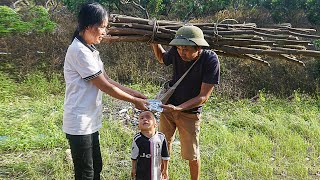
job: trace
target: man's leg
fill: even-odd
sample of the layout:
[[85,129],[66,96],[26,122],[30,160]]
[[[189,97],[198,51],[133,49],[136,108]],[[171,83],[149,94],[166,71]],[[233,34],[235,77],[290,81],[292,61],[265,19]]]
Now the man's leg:
[[191,180],[199,180],[200,176],[200,159],[198,160],[189,160],[189,164],[190,170]]
[[181,149],[181,154],[183,158],[189,161],[189,165],[191,178],[193,180],[197,180],[199,179],[200,171],[200,155],[199,144],[200,122],[200,114],[193,114],[183,113],[181,112],[178,118],[177,123],[177,127],[180,135]]

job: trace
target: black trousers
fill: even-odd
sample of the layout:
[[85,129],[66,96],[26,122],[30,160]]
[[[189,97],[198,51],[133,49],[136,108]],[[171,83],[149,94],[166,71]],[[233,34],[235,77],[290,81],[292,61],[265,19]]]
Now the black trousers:
[[100,148],[99,137],[99,132],[95,132],[95,133],[87,135],[74,135],[66,134],[70,147],[74,166],[75,179],[78,180],[100,180],[100,175],[102,168],[102,160]]

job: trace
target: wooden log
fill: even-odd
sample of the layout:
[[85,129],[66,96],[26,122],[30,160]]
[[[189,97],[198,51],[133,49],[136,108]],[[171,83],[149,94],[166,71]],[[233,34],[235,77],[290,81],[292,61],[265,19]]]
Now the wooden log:
[[[310,39],[320,39],[320,35],[312,34],[316,31],[313,29],[301,28],[294,28],[288,23],[270,26],[261,27],[257,27],[255,23],[250,23],[238,24],[240,23],[227,24],[224,22],[218,22],[214,23],[188,23],[191,25],[195,25],[199,27],[203,30],[205,38],[212,48],[221,54],[228,56],[236,56],[240,58],[244,58],[262,62],[264,61],[259,55],[282,58],[299,64],[303,64],[303,62],[298,60],[294,55],[313,57],[320,57],[320,51],[315,48]],[[174,37],[177,30],[185,24],[181,22],[144,19],[135,17],[112,14],[109,20],[110,27],[108,32],[109,36],[104,39],[104,42],[117,42],[121,41],[132,42],[137,41],[150,43],[151,42],[165,44],[167,45]]]
[[238,54],[258,54],[262,55],[263,54],[271,56],[278,54],[285,54],[285,52],[280,50],[264,50],[252,48],[244,47],[240,47],[227,45],[221,46],[215,46],[214,44],[213,48],[216,49],[221,50],[227,53]]
[[270,67],[270,63],[264,60],[259,56],[257,56],[249,54],[243,55],[228,53],[226,53],[222,51],[216,50],[215,52],[220,56],[234,57],[235,58],[245,59],[254,60],[252,61],[257,62],[267,66]]
[[[115,14],[111,14],[109,20],[110,22],[119,23],[134,23],[150,25],[153,24],[154,20],[151,20],[140,18],[128,16]],[[156,22],[160,25],[178,25],[183,23],[171,21],[157,20]]]
[[151,39],[149,38],[151,37],[141,36],[106,36],[103,38],[103,42],[109,42],[107,43],[114,42],[146,42]]
[[258,40],[263,41],[264,39],[263,37],[256,35],[251,35],[244,34],[240,35],[230,35],[222,37],[223,38],[230,38],[241,39]]
[[258,49],[267,50],[271,50],[272,48],[270,46],[262,45],[249,45],[246,47],[251,48]]
[[151,31],[138,29],[130,28],[109,28],[108,30],[108,34],[111,35],[138,35],[147,36],[151,37],[154,33],[155,35],[155,36],[163,38],[174,38],[174,37],[173,33],[172,35],[164,33],[158,33],[160,32],[155,33]]
[[317,31],[314,29],[300,28],[296,28],[288,27],[287,29],[293,32],[302,33],[306,33],[311,34],[309,33],[314,33]]
[[320,39],[320,36],[316,35],[304,34],[291,31],[289,31],[290,34],[301,37],[313,39]]
[[310,41],[296,40],[279,39],[274,39],[275,43],[281,45],[307,45],[311,42]]
[[305,46],[297,45],[285,45],[281,46],[277,46],[280,47],[292,49],[304,50],[308,50],[307,49]]
[[320,57],[320,51],[306,50],[300,50],[287,48],[277,47],[273,47],[272,50],[281,51],[285,52],[281,54],[285,54],[300,55],[306,56],[315,57]]
[[222,45],[231,45],[229,44],[236,45],[240,45],[244,46],[251,45],[272,45],[276,42],[274,41],[270,41],[254,40],[248,39],[232,38],[220,38],[215,42],[214,42],[215,44]]
[[299,60],[294,56],[286,54],[282,54],[279,56],[277,56],[281,58],[282,57],[291,62],[293,62],[305,67],[305,63]]
[[262,64],[269,66],[270,68],[270,63],[262,59],[261,58],[260,56],[256,56],[251,54],[246,54],[243,56],[250,58],[252,60],[256,61],[260,63],[264,63]]
[[254,30],[254,34],[261,36],[270,38],[283,39],[295,40],[299,40],[299,38],[291,35],[275,35],[264,33],[259,32],[255,31]]
[[223,36],[230,35],[237,35],[250,34],[254,34],[254,31],[252,30],[241,30],[225,31],[220,31],[208,30],[204,30],[203,32],[204,34],[213,35],[216,33]]
[[103,38],[103,42],[111,43],[114,42],[147,42],[158,43],[162,44],[167,45],[169,44],[169,40],[158,38],[152,40],[152,38],[147,36],[136,36],[132,35],[130,36],[106,36]]

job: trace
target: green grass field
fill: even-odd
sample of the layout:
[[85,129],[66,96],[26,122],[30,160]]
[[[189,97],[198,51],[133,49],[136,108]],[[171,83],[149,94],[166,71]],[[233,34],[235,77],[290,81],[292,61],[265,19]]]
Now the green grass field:
[[[251,102],[246,99],[235,101],[213,95],[204,108],[201,129],[201,179],[208,180],[217,179],[320,179],[320,100],[316,97],[312,98],[302,94],[296,93],[294,99],[290,101],[267,96],[262,93],[258,102]],[[61,129],[63,108],[64,86],[59,80],[60,76],[54,75],[49,81],[40,73],[30,75],[26,80],[18,84],[13,81],[4,74],[0,72],[0,154],[0,179],[58,179],[67,180],[73,178],[73,166],[65,153],[69,146]],[[105,180],[130,179],[131,162],[130,153],[132,136],[138,130],[126,126],[111,116],[106,115],[103,127],[100,131],[101,137],[101,145],[104,164],[102,175]],[[176,143],[173,148],[169,169],[170,178],[174,180],[180,180],[190,179],[187,162],[180,158],[180,146]],[[146,92],[152,92],[146,94],[151,96],[157,88],[143,85],[131,85],[136,89]],[[113,100],[109,97],[105,97],[106,103],[111,109]]]

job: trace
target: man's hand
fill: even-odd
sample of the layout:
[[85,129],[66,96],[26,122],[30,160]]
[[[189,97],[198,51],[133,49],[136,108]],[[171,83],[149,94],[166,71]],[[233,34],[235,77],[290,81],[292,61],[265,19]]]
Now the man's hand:
[[163,108],[163,112],[167,112],[180,111],[183,109],[178,106],[175,106],[171,104],[167,104],[169,105],[161,105],[159,106]]

